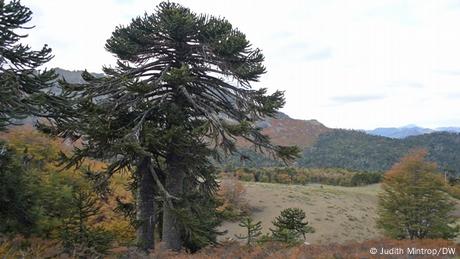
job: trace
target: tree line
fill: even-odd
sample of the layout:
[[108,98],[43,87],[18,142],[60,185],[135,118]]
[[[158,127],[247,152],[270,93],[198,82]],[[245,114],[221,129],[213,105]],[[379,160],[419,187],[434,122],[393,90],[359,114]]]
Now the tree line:
[[286,167],[271,167],[267,168],[242,168],[230,171],[225,171],[222,175],[235,175],[239,180],[246,181],[257,182],[304,185],[313,183],[338,186],[346,186],[350,187],[355,186],[360,186],[379,183],[383,177],[383,173],[369,172],[357,172],[339,168],[308,168]]

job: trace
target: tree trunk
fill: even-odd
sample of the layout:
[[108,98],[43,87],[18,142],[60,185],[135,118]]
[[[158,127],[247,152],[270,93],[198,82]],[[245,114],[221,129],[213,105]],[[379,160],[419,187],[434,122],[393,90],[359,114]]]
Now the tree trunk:
[[[167,203],[163,203],[163,233],[162,235],[166,248],[176,251],[180,250],[182,247],[181,228],[179,220],[177,216]],[[165,189],[172,195],[176,197],[181,198],[183,193],[183,183],[185,176],[185,172],[180,157],[174,155],[170,155],[167,159],[168,171],[166,178]],[[171,203],[175,204],[174,199]]]
[[139,225],[137,229],[137,244],[139,249],[145,252],[147,252],[154,249],[154,239],[155,215],[156,208],[155,199],[155,183],[150,171],[149,170],[150,163],[149,158],[146,157],[141,160],[136,170],[136,174],[138,178],[138,185],[137,218]]

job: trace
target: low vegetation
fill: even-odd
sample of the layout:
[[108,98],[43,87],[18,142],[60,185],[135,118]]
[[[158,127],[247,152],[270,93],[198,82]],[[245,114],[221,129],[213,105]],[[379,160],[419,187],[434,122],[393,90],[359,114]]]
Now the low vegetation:
[[358,172],[337,168],[327,168],[323,169],[313,168],[276,167],[275,167],[271,168],[244,168],[238,169],[232,172],[227,172],[223,175],[235,175],[239,180],[246,181],[271,183],[290,184],[297,184],[304,185],[312,183],[317,183],[327,185],[342,186],[346,186],[350,187],[355,186],[362,186],[372,184],[379,183],[382,177],[382,173],[364,172]]
[[236,177],[229,176],[231,177],[223,177],[221,180],[219,190],[217,193],[218,200],[220,201],[220,205],[217,209],[223,219],[231,221],[235,221],[240,219],[245,216],[250,214],[249,207],[245,198],[246,188]]
[[[58,243],[64,253],[71,254],[75,253],[88,256],[106,253],[113,245],[129,245],[134,238],[134,232],[128,220],[114,211],[117,205],[117,200],[131,200],[131,194],[126,188],[127,183],[126,179],[119,179],[117,184],[113,186],[117,194],[100,199],[94,189],[93,183],[85,178],[85,169],[103,167],[103,163],[92,161],[86,161],[80,170],[68,169],[62,170],[56,161],[59,157],[59,151],[67,149],[59,141],[51,139],[29,128],[23,128],[11,131],[7,134],[2,134],[1,138],[8,140],[8,144],[0,141],[1,154],[0,159],[0,218],[1,222],[0,231],[4,238],[10,239],[20,235],[29,238],[51,240]],[[22,243],[27,244],[25,238],[14,239],[14,244]]]

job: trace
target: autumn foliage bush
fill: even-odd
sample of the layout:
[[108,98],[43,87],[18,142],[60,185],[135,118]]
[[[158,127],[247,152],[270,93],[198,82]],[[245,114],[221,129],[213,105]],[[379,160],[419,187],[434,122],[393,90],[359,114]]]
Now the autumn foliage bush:
[[[127,202],[132,201],[132,194],[127,188],[127,180],[121,175],[115,176],[111,184],[112,190],[116,195],[110,195],[105,199],[99,199],[93,191],[92,184],[85,176],[83,170],[72,168],[63,169],[57,162],[60,150],[66,152],[69,147],[58,139],[52,139],[38,132],[32,128],[24,126],[10,129],[8,133],[0,133],[0,141],[10,155],[16,160],[15,167],[7,166],[7,170],[2,170],[2,160],[0,155],[0,207],[0,233],[9,236],[4,238],[1,247],[12,251],[23,252],[25,248],[35,250],[53,243],[58,242],[61,248],[53,247],[61,252],[62,248],[69,253],[89,252],[94,255],[113,246],[128,245],[134,238],[134,230],[128,219],[113,211],[117,205],[116,197]],[[82,190],[94,197],[94,208],[99,208],[84,219],[84,232],[92,235],[82,235],[79,221],[80,211],[76,210],[75,190]],[[81,167],[96,170],[106,167],[105,163],[88,160]],[[14,219],[23,218],[27,219],[28,224],[16,224]],[[80,242],[82,236],[92,242]],[[10,208],[19,207],[19,213]],[[28,238],[17,238],[18,235],[24,235]],[[29,244],[39,244],[30,248]],[[95,248],[100,251],[88,251]],[[92,245],[85,247],[84,243]]]
[[378,219],[377,224],[385,233],[389,237],[400,239],[412,239],[435,238],[453,239],[459,234],[460,228],[456,223],[458,217],[454,216],[456,202],[448,193],[448,185],[440,173],[436,164],[425,160],[428,152],[422,149],[413,151],[404,157],[385,174],[382,186],[383,192],[379,193]]
[[249,214],[249,206],[247,202],[244,198],[246,192],[246,188],[244,186],[236,177],[232,176],[224,176],[221,181],[219,190],[217,194],[221,204],[217,209],[223,218],[229,220],[237,220],[244,216]]

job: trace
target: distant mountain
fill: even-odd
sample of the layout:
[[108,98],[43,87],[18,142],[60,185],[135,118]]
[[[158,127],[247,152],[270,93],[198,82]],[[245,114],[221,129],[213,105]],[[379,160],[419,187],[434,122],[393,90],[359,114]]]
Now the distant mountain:
[[[80,84],[85,83],[85,82],[81,76],[84,71],[80,70],[74,70],[72,71],[59,68],[54,68],[55,72],[59,75],[59,79],[65,79],[67,82],[72,83]],[[102,77],[105,75],[101,73],[91,73],[93,76],[98,77]]]
[[440,128],[436,128],[435,131],[451,132],[456,133],[460,133],[460,127],[438,127]]
[[396,138],[400,139],[405,138],[409,136],[414,136],[431,133],[435,131],[435,130],[430,129],[426,128],[422,128],[415,125],[410,125],[398,128],[393,127],[389,128],[377,128],[373,130],[366,131],[366,133],[370,134],[371,135],[387,137],[392,138]]
[[440,127],[435,129],[425,128],[419,127],[415,125],[407,125],[407,126],[396,128],[397,127],[381,128],[377,128],[373,130],[364,131],[371,135],[387,137],[400,139],[405,138],[411,136],[415,136],[437,132],[447,132],[460,133],[460,127]]

